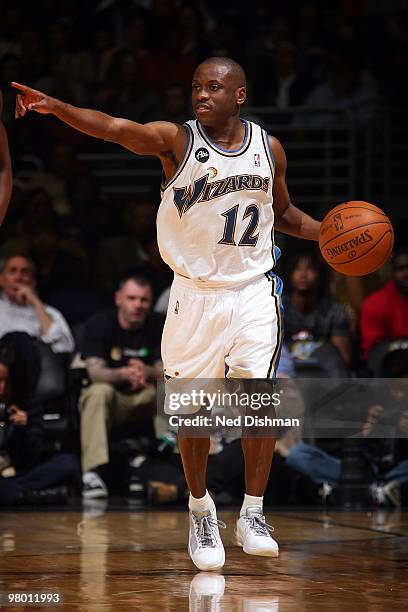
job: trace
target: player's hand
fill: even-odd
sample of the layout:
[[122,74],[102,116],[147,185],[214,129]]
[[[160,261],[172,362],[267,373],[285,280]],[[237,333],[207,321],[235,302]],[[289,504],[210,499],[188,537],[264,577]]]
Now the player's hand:
[[16,292],[16,300],[19,304],[24,305],[35,305],[39,298],[33,288],[27,285],[20,285]]
[[35,111],[42,114],[47,114],[52,112],[54,99],[41,92],[13,81],[11,84],[13,88],[17,89],[19,92],[16,97],[15,116],[16,118],[20,118],[25,115],[27,110]]
[[28,415],[26,411],[22,410],[17,406],[15,405],[11,405],[10,408],[11,413],[12,413],[9,418],[10,422],[12,422],[15,426],[19,427],[23,427],[27,425],[28,419]]

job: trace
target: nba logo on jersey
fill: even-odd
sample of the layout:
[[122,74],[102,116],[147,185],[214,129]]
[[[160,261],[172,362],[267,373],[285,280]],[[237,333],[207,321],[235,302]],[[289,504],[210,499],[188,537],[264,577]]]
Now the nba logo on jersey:
[[254,156],[254,162],[256,167],[260,167],[260,155],[259,153],[255,153]]

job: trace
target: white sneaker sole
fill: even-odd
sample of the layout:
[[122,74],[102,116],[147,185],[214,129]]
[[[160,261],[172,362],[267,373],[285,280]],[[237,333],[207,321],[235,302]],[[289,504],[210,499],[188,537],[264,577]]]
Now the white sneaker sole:
[[242,541],[238,534],[235,534],[236,540],[237,545],[243,548],[243,550],[246,554],[260,556],[277,558],[279,555],[279,550],[274,549],[262,548],[255,548],[244,546]]
[[216,564],[215,563],[211,564],[201,565],[201,566],[194,561],[191,549],[190,548],[190,543],[188,546],[188,552],[191,559],[195,566],[202,571],[215,571],[220,569],[224,566],[225,562],[225,552],[223,549],[222,561],[221,561]]

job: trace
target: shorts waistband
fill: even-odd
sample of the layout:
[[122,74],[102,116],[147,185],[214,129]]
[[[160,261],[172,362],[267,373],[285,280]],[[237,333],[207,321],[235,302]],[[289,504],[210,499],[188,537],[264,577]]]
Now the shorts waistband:
[[178,274],[174,274],[174,283],[178,286],[183,286],[195,292],[208,294],[213,293],[223,293],[239,291],[250,285],[254,284],[265,278],[265,272],[248,280],[232,285],[223,286],[211,285],[199,285],[193,280]]

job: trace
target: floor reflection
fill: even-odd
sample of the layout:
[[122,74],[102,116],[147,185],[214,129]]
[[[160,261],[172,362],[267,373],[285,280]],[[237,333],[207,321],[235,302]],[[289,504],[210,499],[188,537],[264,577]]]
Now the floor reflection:
[[215,573],[205,572],[199,572],[192,580],[190,584],[189,595],[189,612],[221,612],[225,611],[234,612],[279,612],[279,596],[275,593],[253,594],[245,593],[246,588],[242,589],[242,594],[238,594],[235,586],[236,577],[230,577]]

